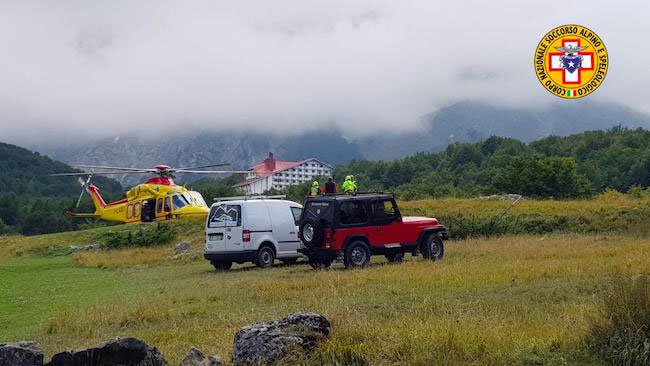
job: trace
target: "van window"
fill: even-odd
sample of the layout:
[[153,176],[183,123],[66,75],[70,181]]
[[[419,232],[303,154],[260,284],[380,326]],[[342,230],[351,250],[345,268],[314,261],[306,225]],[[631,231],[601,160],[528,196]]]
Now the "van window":
[[220,204],[222,205],[215,206],[211,209],[208,220],[208,227],[212,228],[223,227],[232,227],[241,226],[241,205],[236,205]]
[[302,208],[298,207],[291,207],[291,209],[294,219],[296,225],[298,225],[302,212]]
[[345,225],[349,225],[366,223],[368,220],[368,216],[366,208],[363,201],[348,201],[340,204],[340,208],[339,212],[341,224]]

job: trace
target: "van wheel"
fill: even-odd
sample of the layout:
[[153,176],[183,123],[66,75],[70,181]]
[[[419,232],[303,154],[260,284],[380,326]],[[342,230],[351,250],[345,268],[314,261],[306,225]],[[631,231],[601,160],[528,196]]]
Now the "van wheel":
[[230,269],[232,265],[232,261],[218,262],[212,261],[214,262],[211,262],[215,269],[215,270],[220,271],[225,271]]
[[400,253],[389,253],[385,255],[386,259],[391,263],[400,262],[402,262],[404,257],[404,253],[402,252],[398,252]]
[[367,266],[370,260],[370,251],[367,244],[362,241],[354,241],[349,245],[345,251],[344,258],[344,264],[347,269],[362,268]]
[[444,254],[444,244],[442,240],[439,235],[433,234],[428,236],[423,244],[422,250],[422,254],[425,259],[434,260],[441,260]]
[[284,265],[293,265],[297,263],[297,259],[299,258],[288,258],[286,259],[281,259]]
[[261,268],[265,268],[269,267],[273,265],[275,259],[275,255],[274,250],[270,247],[266,245],[259,248],[257,252],[256,265]]

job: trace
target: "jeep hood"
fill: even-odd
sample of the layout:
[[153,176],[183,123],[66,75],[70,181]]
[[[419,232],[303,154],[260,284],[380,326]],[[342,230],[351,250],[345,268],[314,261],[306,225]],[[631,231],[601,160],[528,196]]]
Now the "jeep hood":
[[403,223],[414,224],[424,224],[435,225],[439,225],[438,219],[434,218],[425,217],[413,216],[406,216],[401,218]]

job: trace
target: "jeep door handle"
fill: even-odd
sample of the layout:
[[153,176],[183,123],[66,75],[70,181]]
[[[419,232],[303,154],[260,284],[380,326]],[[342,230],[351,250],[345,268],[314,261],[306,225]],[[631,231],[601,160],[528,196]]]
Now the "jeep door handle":
[[296,232],[294,231],[292,231],[288,234],[296,234]]

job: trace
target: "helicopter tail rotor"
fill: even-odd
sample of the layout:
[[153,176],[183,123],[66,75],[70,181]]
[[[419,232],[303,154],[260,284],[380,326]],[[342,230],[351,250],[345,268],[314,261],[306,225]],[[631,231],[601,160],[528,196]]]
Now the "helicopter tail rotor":
[[88,177],[85,181],[80,177],[78,177],[78,181],[80,184],[82,189],[76,205],[74,209],[78,209],[79,206],[83,196],[86,191],[92,177],[92,175],[88,175]]

